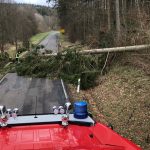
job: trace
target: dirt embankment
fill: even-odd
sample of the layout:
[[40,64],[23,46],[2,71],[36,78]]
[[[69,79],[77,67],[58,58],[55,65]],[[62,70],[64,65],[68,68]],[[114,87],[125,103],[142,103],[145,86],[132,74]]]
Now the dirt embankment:
[[76,90],[73,86],[70,86],[73,101],[83,99],[89,101],[89,109],[92,113],[95,119],[105,124],[111,123],[113,126],[115,131],[133,141],[137,144],[141,146],[144,150],[148,150],[150,146],[150,59],[149,55],[142,55],[137,53],[125,55],[120,59],[121,60],[113,65],[108,73],[104,77],[99,77],[98,81],[98,85],[94,88],[86,91],[82,91],[77,95]]

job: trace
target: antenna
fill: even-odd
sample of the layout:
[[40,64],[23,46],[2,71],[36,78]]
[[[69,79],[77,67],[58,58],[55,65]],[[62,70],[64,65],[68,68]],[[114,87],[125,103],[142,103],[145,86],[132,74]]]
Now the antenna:
[[34,118],[38,118],[37,115],[37,97],[36,95],[35,104],[35,114]]
[[70,101],[69,103],[68,101],[66,104],[65,102],[66,110],[66,115],[69,116],[69,109],[71,105]]

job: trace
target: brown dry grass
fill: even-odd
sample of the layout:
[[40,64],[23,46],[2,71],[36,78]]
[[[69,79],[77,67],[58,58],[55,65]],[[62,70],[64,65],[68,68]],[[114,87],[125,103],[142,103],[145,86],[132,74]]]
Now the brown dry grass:
[[[111,123],[114,127],[115,131],[133,141],[137,144],[141,146],[144,150],[148,150],[150,146],[150,77],[147,71],[148,71],[149,67],[146,70],[139,66],[144,62],[134,58],[135,62],[132,61],[133,65],[129,65],[123,61],[121,64],[113,66],[108,74],[104,76],[99,78],[98,82],[98,86],[92,89],[86,91],[82,91],[77,95],[76,90],[73,86],[70,86],[73,101],[81,99],[86,99],[89,103],[89,109],[93,114],[95,119],[105,124]],[[149,66],[150,64],[145,63],[142,66]],[[146,62],[149,60],[146,58]],[[128,60],[130,59],[123,59]]]
[[85,45],[82,45],[81,42],[77,41],[75,43],[71,43],[69,40],[67,35],[60,34],[60,42],[61,46],[60,50],[62,51],[68,48],[77,49],[86,50],[84,49],[89,49],[89,47]]

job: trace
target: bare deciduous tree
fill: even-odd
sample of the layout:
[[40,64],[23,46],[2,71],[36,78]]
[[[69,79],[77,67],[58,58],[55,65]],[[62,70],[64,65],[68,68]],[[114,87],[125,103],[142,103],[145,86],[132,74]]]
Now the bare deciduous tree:
[[18,49],[18,42],[22,40],[23,44],[27,45],[28,42],[29,44],[29,39],[32,35],[36,33],[37,29],[37,25],[35,19],[34,12],[31,7],[26,6],[26,8],[21,6],[19,6],[12,1],[10,0],[0,0],[0,49],[3,53],[6,44],[8,43],[15,44],[16,48],[17,51]]

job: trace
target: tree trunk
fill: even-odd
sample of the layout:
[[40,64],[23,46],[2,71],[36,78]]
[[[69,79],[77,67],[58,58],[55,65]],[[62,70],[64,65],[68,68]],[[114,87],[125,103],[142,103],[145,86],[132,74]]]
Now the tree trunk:
[[119,0],[116,0],[116,24],[117,38],[117,42],[118,42],[121,36],[121,32],[120,19],[120,11],[119,4]]
[[1,43],[1,51],[3,54],[4,50],[4,45],[5,44]]
[[111,18],[110,13],[110,0],[107,0],[107,9],[108,21],[108,31],[112,30],[111,29],[111,21],[110,16]]
[[[97,54],[106,53],[110,52],[108,53],[118,52],[122,52],[137,51],[148,50],[150,49],[150,45],[137,45],[133,46],[119,47],[108,48],[94,49],[89,50],[85,50],[79,51],[79,53],[84,55],[93,54]],[[48,56],[57,56],[57,54],[49,54],[45,55],[45,57]],[[61,55],[66,55],[66,53],[61,53]]]
[[18,43],[16,38],[15,42],[16,52],[18,52]]
[[140,22],[141,30],[143,30],[144,29],[142,23],[142,17],[140,7],[139,0],[137,0],[135,1],[138,12],[138,14]]
[[79,52],[82,54],[96,54],[100,53],[113,52],[122,52],[133,51],[146,50],[150,48],[150,45],[137,45],[135,46],[118,47],[108,48],[97,49],[85,50]]

